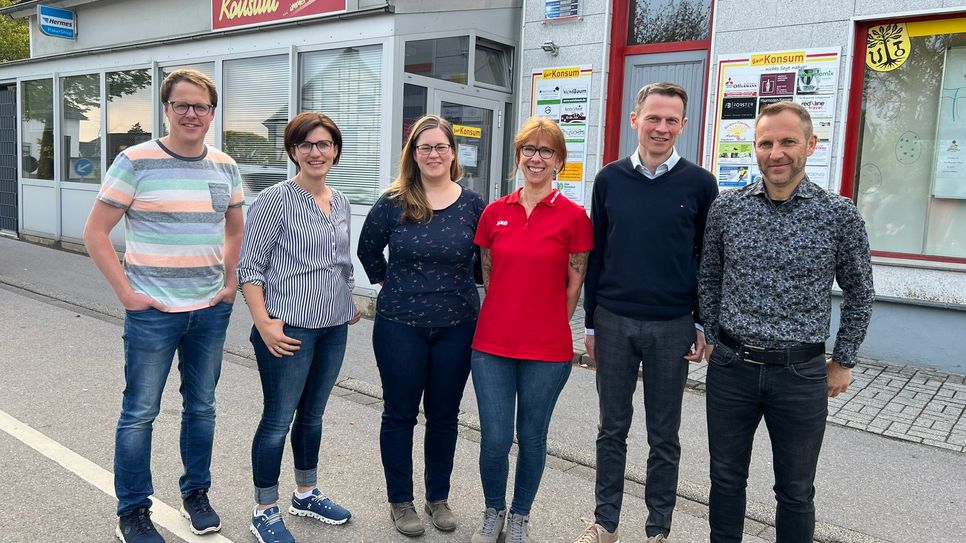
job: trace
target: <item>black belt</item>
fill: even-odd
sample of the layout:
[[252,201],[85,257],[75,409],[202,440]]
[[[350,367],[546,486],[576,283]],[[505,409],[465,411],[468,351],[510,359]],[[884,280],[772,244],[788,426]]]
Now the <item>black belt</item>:
[[745,361],[750,363],[768,365],[778,365],[795,364],[807,361],[817,356],[825,353],[825,343],[803,343],[793,347],[781,349],[771,349],[743,344],[723,329],[718,334],[719,342],[732,350]]

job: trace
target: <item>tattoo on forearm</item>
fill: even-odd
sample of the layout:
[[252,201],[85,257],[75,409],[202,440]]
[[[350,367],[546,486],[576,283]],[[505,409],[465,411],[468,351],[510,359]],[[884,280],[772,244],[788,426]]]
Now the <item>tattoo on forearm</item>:
[[488,291],[491,273],[492,271],[492,255],[490,249],[481,248],[480,254],[482,274],[483,276],[484,289]]
[[587,263],[589,252],[584,252],[582,253],[578,253],[570,254],[569,262],[569,266],[579,273],[582,277],[586,272]]

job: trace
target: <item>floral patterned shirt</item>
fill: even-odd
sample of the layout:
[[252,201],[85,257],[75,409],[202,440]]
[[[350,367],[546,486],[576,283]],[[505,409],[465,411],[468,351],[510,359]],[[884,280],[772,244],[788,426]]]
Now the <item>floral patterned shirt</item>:
[[[401,221],[403,208],[384,194],[371,209],[362,228],[358,248],[358,256],[372,284],[383,282],[377,301],[377,314],[383,318],[411,326],[426,327],[452,326],[477,318],[480,302],[475,280],[474,263],[478,251],[473,242],[480,216],[486,204],[481,196],[464,188],[458,199],[444,210],[434,210],[431,220],[424,222]],[[389,250],[388,262],[383,252],[387,245]]]
[[700,311],[709,343],[717,343],[719,330],[724,329],[746,344],[769,348],[784,348],[800,343],[824,343],[829,334],[833,280],[837,281],[843,293],[840,324],[832,356],[835,361],[852,364],[870,321],[874,295],[868,238],[862,218],[851,200],[827,192],[806,177],[787,201],[777,202],[768,199],[762,180],[742,189],[722,193],[712,205],[707,222],[699,278]]

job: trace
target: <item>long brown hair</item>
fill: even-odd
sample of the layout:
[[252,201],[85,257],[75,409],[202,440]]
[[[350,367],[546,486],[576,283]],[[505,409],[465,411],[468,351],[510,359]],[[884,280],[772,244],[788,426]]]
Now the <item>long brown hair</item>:
[[385,191],[389,198],[397,201],[403,208],[402,221],[422,222],[432,220],[432,209],[428,203],[424,189],[422,185],[420,172],[415,157],[417,140],[422,133],[433,128],[439,128],[445,134],[450,145],[454,158],[450,168],[450,178],[455,181],[462,178],[462,168],[455,155],[457,151],[454,132],[450,123],[441,117],[434,115],[425,115],[416,121],[413,125],[408,138],[401,152],[398,175]]

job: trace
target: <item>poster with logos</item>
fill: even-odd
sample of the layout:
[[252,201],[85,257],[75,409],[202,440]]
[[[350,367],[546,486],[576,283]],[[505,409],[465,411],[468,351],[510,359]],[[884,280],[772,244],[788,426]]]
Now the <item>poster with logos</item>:
[[814,131],[819,140],[815,152],[808,158],[806,172],[812,181],[828,189],[830,176],[832,142],[840,59],[840,48],[824,48],[784,51],[721,55],[718,60],[717,100],[713,131],[711,171],[716,174],[720,188],[739,188],[754,182],[760,177],[753,147],[755,118],[766,105],[782,101],[795,101],[807,109],[812,116]]
[[962,104],[966,103],[966,87],[961,85],[966,75],[966,47],[951,47],[946,50],[945,67],[943,76],[942,95],[940,101],[937,123],[933,194],[934,198],[966,199],[966,132],[963,121],[964,108]]
[[[532,73],[531,96],[531,116],[540,116],[549,118],[559,125],[564,135],[567,149],[567,161],[558,173],[555,185],[565,196],[580,205],[584,205],[585,177],[585,167],[592,70],[590,65],[536,69]],[[518,175],[517,187],[523,182]]]

